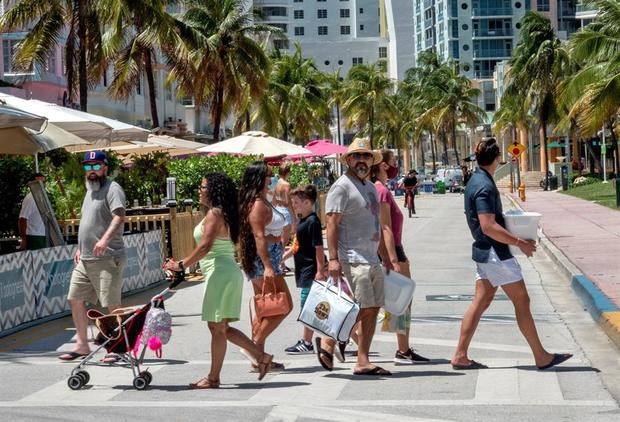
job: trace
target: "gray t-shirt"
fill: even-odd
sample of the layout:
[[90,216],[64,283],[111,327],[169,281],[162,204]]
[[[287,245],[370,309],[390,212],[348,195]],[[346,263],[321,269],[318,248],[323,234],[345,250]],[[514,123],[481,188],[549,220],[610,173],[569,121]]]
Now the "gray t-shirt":
[[[93,256],[93,249],[95,245],[103,236],[107,230],[113,218],[113,211],[125,208],[125,195],[123,189],[118,183],[107,180],[99,191],[87,191],[82,205],[80,225],[78,235],[78,246],[82,260],[96,260],[102,258]],[[121,256],[125,255],[124,245],[122,236],[123,232],[123,227],[122,225],[112,237],[104,256]]]
[[330,189],[326,201],[326,213],[341,213],[342,217],[338,227],[338,249],[339,259],[345,262],[373,264],[379,263],[378,252],[380,237],[379,204],[377,192],[373,183],[369,181],[363,183],[356,177],[346,173],[335,182]]

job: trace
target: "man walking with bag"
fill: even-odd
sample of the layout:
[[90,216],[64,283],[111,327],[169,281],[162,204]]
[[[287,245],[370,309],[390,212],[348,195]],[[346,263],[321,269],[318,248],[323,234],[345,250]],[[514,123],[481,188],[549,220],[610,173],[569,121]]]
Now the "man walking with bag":
[[[392,375],[388,371],[369,362],[369,352],[376,325],[378,311],[384,304],[384,278],[378,255],[378,249],[381,235],[379,217],[379,203],[376,188],[368,179],[371,166],[381,162],[381,153],[372,151],[368,139],[355,138],[342,160],[348,167],[347,172],[336,181],[329,191],[326,202],[327,234],[327,242],[330,256],[328,267],[329,275],[334,281],[340,279],[342,273],[351,285],[353,296],[360,307],[358,319],[359,334],[357,361],[354,371],[354,375],[372,375],[379,376]],[[324,368],[330,371],[333,367],[333,351],[336,342],[332,339],[324,338],[316,341],[319,361]]]

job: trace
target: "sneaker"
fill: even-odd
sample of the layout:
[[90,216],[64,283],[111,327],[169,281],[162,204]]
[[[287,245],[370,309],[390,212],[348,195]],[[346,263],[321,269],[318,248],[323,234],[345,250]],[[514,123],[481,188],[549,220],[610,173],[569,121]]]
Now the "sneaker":
[[299,340],[294,346],[289,347],[284,350],[288,354],[313,354],[314,352],[314,348],[312,344],[311,343],[307,343],[303,340]]
[[413,364],[416,362],[429,362],[429,359],[418,354],[412,349],[410,348],[407,352],[403,353],[397,350],[395,355],[394,362],[400,364]]

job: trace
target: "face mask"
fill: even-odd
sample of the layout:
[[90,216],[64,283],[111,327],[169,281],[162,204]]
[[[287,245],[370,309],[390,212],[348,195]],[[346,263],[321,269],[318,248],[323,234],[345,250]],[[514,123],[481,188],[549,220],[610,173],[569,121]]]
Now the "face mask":
[[397,167],[399,166],[389,166],[386,172],[387,174],[388,179],[393,179],[393,178],[397,177],[399,168]]

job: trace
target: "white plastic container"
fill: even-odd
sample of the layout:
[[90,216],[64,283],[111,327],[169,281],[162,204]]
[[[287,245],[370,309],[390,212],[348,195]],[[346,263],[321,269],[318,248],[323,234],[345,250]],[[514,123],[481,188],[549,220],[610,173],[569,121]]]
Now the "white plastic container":
[[[524,240],[533,240],[538,241],[538,230],[541,214],[533,212],[525,212],[518,210],[511,210],[504,213],[504,217],[506,225],[506,229],[514,235]],[[516,246],[510,245],[509,247],[512,254],[522,254],[521,250]]]
[[384,292],[385,300],[384,309],[394,315],[403,315],[406,311],[412,299],[415,289],[415,282],[411,279],[404,276],[394,271],[390,271],[387,275],[383,267],[384,275]]

